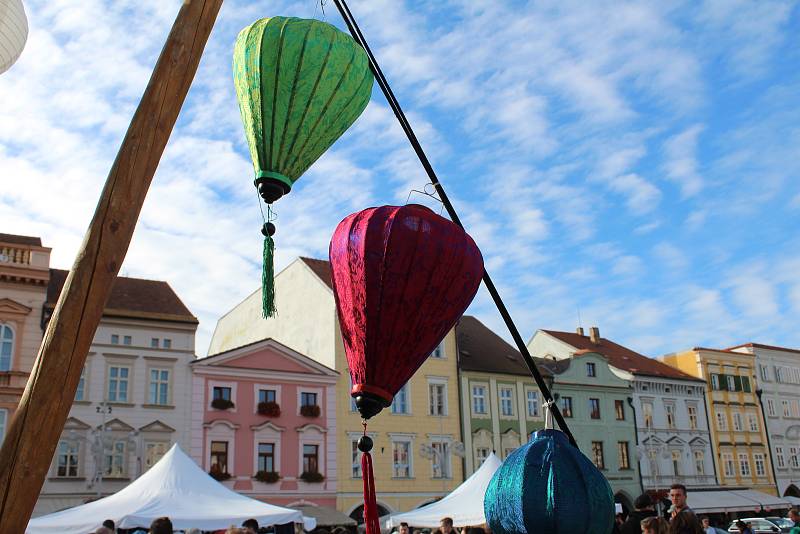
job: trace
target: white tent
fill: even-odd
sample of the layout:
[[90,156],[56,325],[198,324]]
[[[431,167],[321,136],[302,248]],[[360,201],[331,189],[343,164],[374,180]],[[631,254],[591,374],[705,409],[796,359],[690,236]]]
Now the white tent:
[[414,527],[438,527],[440,520],[444,517],[452,517],[455,527],[470,526],[477,526],[486,522],[484,511],[484,498],[487,488],[492,477],[502,463],[495,454],[491,454],[483,463],[477,471],[448,495],[438,501],[408,512],[390,515],[386,523],[388,528],[399,526],[401,522],[405,522]]
[[224,529],[233,524],[239,525],[248,518],[254,518],[263,526],[290,523],[303,523],[307,530],[313,529],[316,523],[313,518],[305,518],[299,511],[275,506],[247,497],[228,489],[207,474],[175,444],[157,464],[121,491],[93,502],[33,519],[29,522],[26,530],[28,534],[50,533],[69,534],[85,534],[99,527],[106,518],[114,520],[118,528],[148,527],[154,518],[169,516],[175,529],[186,529],[194,527],[204,530]]

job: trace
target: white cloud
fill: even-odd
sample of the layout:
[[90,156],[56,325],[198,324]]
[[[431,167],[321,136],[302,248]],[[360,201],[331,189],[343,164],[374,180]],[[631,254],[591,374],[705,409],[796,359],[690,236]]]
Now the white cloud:
[[698,170],[698,163],[696,157],[699,134],[703,131],[703,125],[696,124],[669,139],[664,143],[665,163],[665,171],[667,178],[678,184],[684,197],[690,197],[699,193],[703,187],[703,179]]
[[667,267],[673,271],[680,271],[684,269],[688,266],[689,262],[687,251],[683,250],[668,242],[663,242],[656,244],[653,248],[653,254]]

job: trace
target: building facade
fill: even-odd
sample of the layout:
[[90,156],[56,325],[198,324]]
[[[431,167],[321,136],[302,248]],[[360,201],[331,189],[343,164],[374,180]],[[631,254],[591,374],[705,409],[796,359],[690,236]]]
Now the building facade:
[[800,350],[753,343],[734,347],[729,350],[755,355],[758,386],[756,393],[760,402],[760,407],[766,423],[766,429],[779,496],[790,496],[800,498]]
[[4,438],[7,426],[19,403],[42,340],[42,327],[43,307],[46,300],[48,283],[50,278],[49,261],[51,248],[42,247],[41,238],[6,234],[0,234],[0,444]]
[[[166,282],[119,277],[115,281],[108,301],[88,354],[72,406],[34,512],[38,516],[116,492],[146,471],[175,443],[189,451],[191,424],[191,373],[189,364],[194,358],[197,321]],[[67,276],[67,271],[51,269],[44,311],[45,320],[51,315]]]
[[747,487],[775,496],[776,490],[764,422],[756,392],[755,358],[753,354],[724,350],[701,348],[694,348],[689,350],[662,356],[662,361],[684,372],[705,380],[707,385],[706,405],[711,421],[710,433],[716,457],[718,484],[724,487]]
[[325,366],[271,339],[193,361],[192,428],[191,455],[199,465],[228,487],[247,496],[279,505],[314,505],[335,508],[337,473],[336,434],[336,386],[338,374]]
[[710,488],[716,484],[715,467],[706,409],[704,381],[600,336],[599,329],[593,327],[587,337],[581,328],[575,333],[539,330],[530,343],[531,352],[560,359],[568,357],[578,350],[593,350],[607,357],[616,374],[632,384],[632,410],[635,421],[637,439],[635,453],[641,471],[644,490],[652,492],[662,492],[675,483],[681,483],[691,489]]
[[[376,443],[372,452],[379,514],[409,510],[438,499],[453,490],[463,479],[461,433],[459,415],[455,333],[451,331],[439,347],[396,396],[393,405],[369,421],[368,432]],[[336,390],[337,509],[361,521],[363,512],[363,494],[360,467],[360,455],[355,444],[364,431],[350,394],[350,380],[334,302],[329,262],[300,257],[275,277],[276,299],[279,316],[265,320],[261,316],[260,288],[218,321],[209,349],[211,355],[270,338],[283,344],[338,372]]]
[[[465,476],[470,476],[493,451],[503,460],[514,450],[529,440],[531,434],[544,427],[544,413],[542,407],[542,396],[519,352],[473,316],[463,316],[456,327],[458,350],[459,385],[461,389],[461,413],[465,452]],[[546,368],[540,366],[540,371],[546,380],[552,382],[552,376]]]

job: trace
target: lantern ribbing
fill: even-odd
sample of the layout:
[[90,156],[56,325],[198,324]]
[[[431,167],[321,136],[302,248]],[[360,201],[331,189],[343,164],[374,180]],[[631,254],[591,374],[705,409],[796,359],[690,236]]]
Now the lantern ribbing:
[[[358,25],[349,9],[345,0],[334,0],[335,4],[355,41],[363,47],[369,59],[369,65],[378,83],[395,115],[439,196],[452,221],[463,229],[463,225],[415,134]],[[553,395],[544,380],[530,354],[512,318],[487,271],[484,268],[483,281],[498,309],[537,385],[546,401],[553,401]],[[553,403],[552,410],[552,415],[573,446],[578,446],[566,422],[557,406]]]

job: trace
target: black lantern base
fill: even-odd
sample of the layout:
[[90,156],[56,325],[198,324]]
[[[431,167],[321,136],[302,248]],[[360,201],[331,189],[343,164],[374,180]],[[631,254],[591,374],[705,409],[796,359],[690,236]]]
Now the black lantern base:
[[290,191],[290,187],[285,183],[275,178],[267,177],[262,177],[255,180],[255,184],[261,197],[266,203],[271,204],[279,199]]
[[356,407],[364,420],[368,419],[379,413],[382,409],[391,405],[391,402],[387,403],[384,399],[376,395],[366,392],[360,392],[355,398]]

